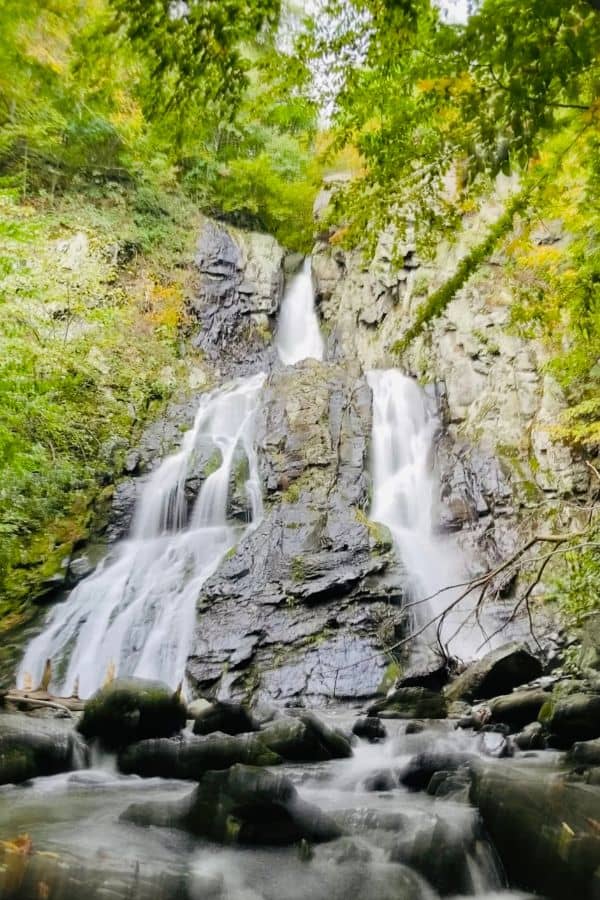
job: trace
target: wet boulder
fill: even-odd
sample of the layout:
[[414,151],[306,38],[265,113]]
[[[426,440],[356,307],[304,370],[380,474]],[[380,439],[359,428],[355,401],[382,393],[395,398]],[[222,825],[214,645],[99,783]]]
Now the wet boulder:
[[339,730],[328,726],[312,713],[302,713],[295,717],[283,717],[263,727],[259,737],[270,750],[287,760],[298,762],[324,761],[336,758],[346,758],[352,755],[350,740]]
[[362,718],[357,719],[353,726],[352,731],[354,735],[371,743],[376,743],[386,738],[387,732],[383,724],[378,717],[367,716]]
[[542,675],[542,664],[529,650],[525,644],[513,642],[495,649],[467,667],[446,689],[445,693],[449,701],[462,700],[472,701],[478,699],[487,699],[506,694],[515,688]]
[[433,659],[433,660],[407,668],[402,675],[396,682],[395,688],[408,687],[423,687],[433,691],[441,691],[444,686],[448,683],[450,676],[450,671],[448,663],[446,660]]
[[373,704],[368,711],[368,716],[378,716],[382,718],[417,719],[432,719],[445,718],[447,714],[447,704],[443,695],[423,687],[414,686],[398,688],[386,697]]
[[600,739],[580,742],[575,743],[568,753],[566,758],[568,762],[578,766],[589,767],[600,766]]
[[84,742],[78,733],[74,730],[72,721],[48,719],[22,714],[5,713],[0,715],[0,784],[19,783],[38,776],[51,775],[83,767],[87,761],[87,750]]
[[316,806],[302,800],[291,781],[285,776],[254,767],[236,765],[226,771],[211,771],[203,774],[195,791],[182,802],[134,804],[124,812],[122,819],[142,825],[166,825],[183,829],[197,836],[221,843],[235,843],[255,845],[288,845],[303,840],[316,843],[331,840],[342,835],[339,826]]
[[135,774],[145,777],[158,777],[197,780],[208,770],[224,770],[236,764],[257,766],[278,765],[282,758],[266,746],[260,735],[252,734],[234,736],[216,733],[205,737],[186,734],[172,738],[149,739],[130,745],[118,757],[119,770],[126,774]]
[[115,680],[98,691],[85,705],[83,716],[78,726],[81,733],[88,739],[99,739],[103,746],[110,750],[119,749],[131,743],[149,738],[169,737],[180,731],[186,725],[187,711],[178,691],[173,692],[168,686],[160,682],[134,678]]
[[540,711],[539,719],[548,733],[548,741],[550,745],[562,749],[568,749],[575,741],[587,741],[600,737],[600,694],[579,692],[566,696],[549,698]]
[[427,751],[418,754],[410,759],[401,773],[400,778],[401,783],[411,790],[416,791],[426,790],[433,776],[439,772],[450,773],[469,766],[477,758],[475,754],[459,751],[455,752],[433,751]]
[[513,742],[517,748],[523,752],[527,751],[544,750],[546,745],[543,727],[540,722],[532,722],[521,731],[513,737]]
[[470,800],[479,810],[485,826],[498,853],[512,887],[531,891],[552,900],[562,900],[566,897],[594,898],[600,896],[600,832],[597,825],[600,806],[600,788],[579,782],[572,782],[559,773],[550,774],[535,766],[526,768],[504,761],[493,763],[477,763],[473,766]]
[[488,704],[491,722],[504,723],[510,726],[512,730],[516,731],[537,720],[540,710],[549,698],[548,693],[540,690],[524,690],[501,696],[496,697]]
[[449,822],[437,816],[433,816],[426,820],[420,822],[414,830],[406,830],[397,841],[390,854],[392,861],[404,863],[419,872],[442,897],[453,895],[474,895],[479,892],[478,885],[475,881],[470,860],[476,853],[477,841],[473,826],[469,822],[460,820],[453,825]]
[[235,735],[257,731],[259,726],[253,717],[245,707],[239,703],[224,701],[216,701],[206,706],[196,715],[193,730],[195,735],[205,735],[215,732],[220,732],[231,735]]
[[399,786],[398,773],[392,769],[388,768],[383,768],[372,771],[361,783],[361,788],[366,791],[373,792],[387,792],[393,790]]

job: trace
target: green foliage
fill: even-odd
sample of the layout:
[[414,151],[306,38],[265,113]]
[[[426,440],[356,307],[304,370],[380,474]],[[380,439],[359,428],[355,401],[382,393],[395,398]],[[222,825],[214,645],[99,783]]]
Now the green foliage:
[[422,243],[441,233],[452,234],[461,216],[498,174],[527,169],[551,132],[573,120],[582,128],[598,129],[598,47],[600,43],[600,14],[585,0],[485,0],[463,26],[445,24],[435,5],[427,0],[408,0],[400,4],[387,0],[331,0],[330,16],[340,24],[332,37],[315,25],[313,51],[318,55],[334,54],[355,61],[344,73],[344,86],[337,99],[335,148],[354,143],[364,159],[364,174],[339,195],[335,217],[348,220],[347,241],[364,244],[364,235],[393,223],[400,234],[412,222]]
[[320,179],[311,154],[317,113],[314,104],[300,95],[297,88],[309,75],[304,66],[277,50],[276,37],[280,0],[232,0],[174,5],[170,0],[93,0],[85,5],[75,0],[36,0],[24,5],[16,0],[0,0],[3,28],[0,37],[0,183],[28,197],[42,190],[55,194],[95,183],[126,183],[156,191],[181,185],[206,212],[271,231],[294,249],[307,249],[312,235],[311,209]]
[[[128,442],[148,413],[170,395],[177,373],[184,374],[184,363],[178,359],[178,333],[184,319],[182,273],[174,268],[190,238],[189,226],[195,212],[163,198],[160,231],[150,228],[150,213],[136,214],[135,195],[124,191],[64,199],[59,206],[39,199],[35,205],[18,203],[8,193],[0,194],[0,259],[7,261],[0,289],[0,578],[0,613],[15,610],[15,602],[29,598],[55,573],[74,545],[87,536],[92,502],[98,495],[102,481],[111,481],[120,470]],[[139,254],[144,244],[153,249],[151,266]],[[122,247],[127,252],[119,262]]]
[[564,571],[554,584],[554,596],[559,602],[561,610],[569,624],[580,627],[584,625],[587,614],[600,610],[600,597],[598,589],[600,582],[600,532],[597,527],[590,531],[583,546],[574,548],[572,552],[566,555]]

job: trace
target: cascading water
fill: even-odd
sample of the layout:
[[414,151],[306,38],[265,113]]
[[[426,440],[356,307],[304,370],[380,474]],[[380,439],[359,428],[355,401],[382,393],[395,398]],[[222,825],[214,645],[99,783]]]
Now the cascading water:
[[[424,638],[435,639],[436,625],[441,614],[456,602],[461,592],[459,587],[448,590],[450,586],[463,584],[467,577],[461,553],[455,542],[435,534],[435,521],[437,484],[433,470],[432,459],[436,420],[428,409],[424,394],[415,382],[396,370],[372,370],[367,376],[373,395],[373,498],[370,517],[389,527],[400,558],[407,571],[409,585],[409,597],[414,613],[413,619],[418,630],[434,619],[434,624],[423,633]],[[453,654],[463,658],[472,658],[486,638],[484,623],[474,621],[472,600],[465,598],[445,616],[440,629],[441,640]]]
[[282,302],[277,333],[277,347],[280,358],[285,365],[292,365],[306,358],[323,359],[324,346],[315,309],[310,258],[306,258],[301,270],[292,280]]
[[[262,516],[262,501],[256,456],[253,445],[253,425],[264,374],[260,374],[219,389],[203,398],[192,429],[185,435],[180,451],[164,460],[144,488],[136,511],[130,539],[120,542],[111,558],[74,589],[66,601],[53,609],[41,634],[30,643],[19,669],[18,680],[22,685],[28,676],[37,684],[46,659],[52,659],[56,681],[54,688],[65,695],[71,692],[78,678],[80,696],[87,697],[102,684],[108,670],[114,669],[115,674],[161,679],[174,687],[182,677],[193,631],[197,596],[202,583],[213,573],[225,553],[246,531],[256,525]],[[227,506],[233,465],[238,452],[244,453],[249,468],[245,488],[250,514],[246,529],[227,520]],[[189,516],[185,492],[186,480],[198,450],[221,453],[220,466],[206,478]]]

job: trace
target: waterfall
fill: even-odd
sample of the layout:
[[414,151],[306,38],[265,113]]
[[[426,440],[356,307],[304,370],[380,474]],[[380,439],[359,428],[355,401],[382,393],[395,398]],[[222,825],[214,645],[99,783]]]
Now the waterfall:
[[324,347],[315,308],[310,258],[307,258],[298,274],[294,276],[286,292],[281,306],[277,336],[277,347],[280,358],[285,365],[292,365],[306,358],[323,359]]
[[[436,421],[428,406],[424,393],[415,382],[396,370],[373,370],[366,375],[373,394],[373,422],[372,455],[373,495],[370,517],[386,525],[390,530],[399,557],[408,573],[408,599],[412,606],[415,630],[420,629],[457,601],[461,591],[458,587],[446,591],[449,586],[459,585],[469,579],[461,552],[452,536],[445,538],[435,533],[437,502],[439,487],[434,474],[433,459]],[[449,612],[441,627],[442,642],[449,642],[449,650],[459,657],[472,658],[485,638],[484,626],[475,621],[473,613],[474,600],[466,598]],[[425,638],[434,641],[437,622],[423,633]]]
[[[264,377],[262,373],[218,389],[202,398],[192,429],[186,433],[180,451],[164,460],[144,487],[136,509],[130,538],[121,542],[106,562],[74,589],[65,601],[53,608],[42,632],[29,644],[18,672],[18,683],[23,684],[27,673],[37,684],[46,659],[52,659],[56,692],[70,694],[78,677],[80,696],[89,697],[101,684],[110,668],[117,674],[160,679],[174,687],[183,676],[194,629],[197,597],[202,584],[214,572],[223,556],[262,517],[262,501],[256,456],[253,444],[254,418]],[[227,506],[234,462],[242,452],[247,462],[246,495],[251,514],[247,527],[227,521]],[[193,508],[189,511],[185,491],[186,479],[199,450],[220,454],[219,466],[205,479]]]

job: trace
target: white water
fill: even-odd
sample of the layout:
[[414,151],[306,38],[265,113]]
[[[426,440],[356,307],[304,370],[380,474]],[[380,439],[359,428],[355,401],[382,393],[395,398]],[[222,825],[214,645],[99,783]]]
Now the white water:
[[[146,484],[136,510],[131,537],[118,545],[113,556],[74,589],[66,601],[53,608],[41,634],[29,644],[18,672],[18,683],[22,686],[28,675],[37,685],[46,659],[52,660],[55,677],[53,689],[64,696],[70,694],[78,677],[80,697],[88,697],[102,684],[109,670],[117,674],[160,679],[174,687],[183,677],[195,623],[196,602],[201,585],[214,572],[224,554],[241,536],[245,528],[227,520],[227,503],[235,451],[243,451],[249,463],[245,489],[251,513],[248,530],[257,524],[262,515],[262,499],[252,433],[263,373],[219,389],[203,398],[192,429],[186,433],[180,451],[164,460]],[[185,487],[186,478],[199,448],[221,454],[221,464],[203,483],[193,509],[188,514]]]
[[292,365],[306,358],[323,359],[324,347],[315,308],[310,259],[307,257],[300,272],[294,276],[286,292],[282,302],[277,333],[277,347],[280,358],[285,365]]
[[[436,427],[435,419],[428,409],[425,395],[415,382],[396,370],[373,370],[366,375],[373,394],[373,498],[370,516],[390,528],[398,554],[408,573],[409,585],[408,599],[412,603],[414,630],[418,630],[436,617],[436,622],[423,633],[423,639],[431,646],[435,641],[437,617],[459,598],[462,589],[444,590],[468,580],[464,560],[455,540],[435,535],[436,502],[438,487],[433,468],[433,444]],[[452,654],[465,659],[475,656],[478,648],[485,639],[485,633],[472,615],[475,600],[467,597],[447,615],[441,626],[441,638]]]

